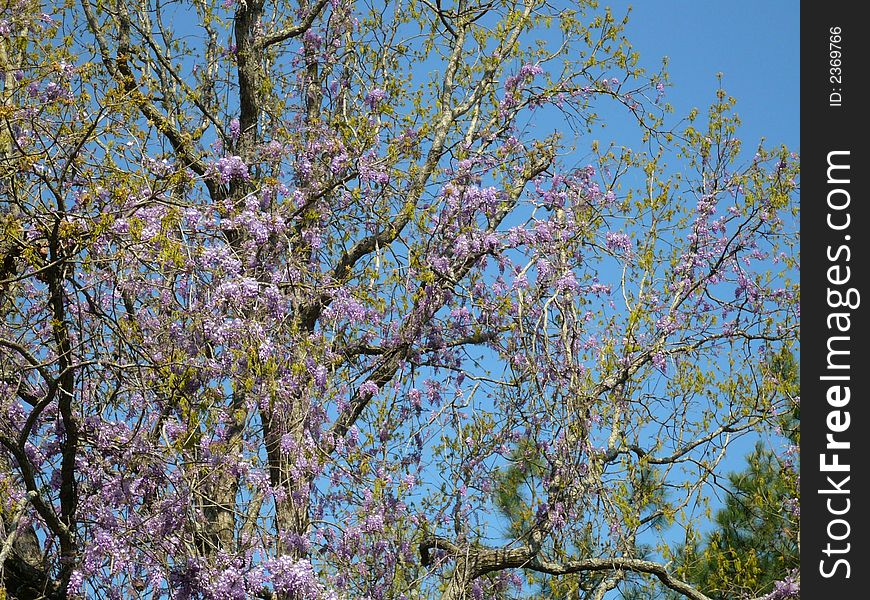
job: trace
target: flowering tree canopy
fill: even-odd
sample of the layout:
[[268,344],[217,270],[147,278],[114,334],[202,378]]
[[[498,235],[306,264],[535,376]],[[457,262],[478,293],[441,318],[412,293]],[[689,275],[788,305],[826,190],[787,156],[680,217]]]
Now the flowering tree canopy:
[[[729,446],[742,435],[769,431],[795,408],[794,389],[764,357],[792,350],[797,338],[797,157],[783,148],[741,149],[733,99],[721,90],[708,110],[667,127],[666,74],[642,70],[619,21],[592,2],[553,3],[543,0],[293,0],[69,1],[45,9],[38,0],[8,0],[0,14],[0,466],[0,586],[7,598],[282,599],[528,598],[535,576],[571,583],[570,598],[601,599],[613,588],[649,586],[695,600],[710,597],[670,568],[675,551],[702,527],[711,490],[728,471]],[[636,150],[598,142],[600,121],[624,119],[636,125]],[[507,519],[498,493],[512,468],[525,473],[516,518]],[[785,511],[781,527],[797,536],[797,514]],[[794,581],[752,594],[794,594]]]

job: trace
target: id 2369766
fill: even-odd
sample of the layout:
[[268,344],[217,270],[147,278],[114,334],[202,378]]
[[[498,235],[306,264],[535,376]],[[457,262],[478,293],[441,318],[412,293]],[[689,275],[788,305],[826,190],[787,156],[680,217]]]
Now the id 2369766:
[[842,39],[842,28],[838,26],[829,27],[829,82],[831,90],[829,96],[829,106],[837,107],[842,105],[843,81],[842,62],[843,58]]

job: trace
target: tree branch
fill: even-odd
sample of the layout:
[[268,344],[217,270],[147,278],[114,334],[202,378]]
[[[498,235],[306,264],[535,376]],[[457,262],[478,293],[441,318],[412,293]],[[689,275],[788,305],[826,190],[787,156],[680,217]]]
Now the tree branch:
[[257,47],[261,50],[284,41],[301,35],[310,28],[314,21],[321,13],[329,0],[319,0],[316,4],[300,23],[296,25],[284,28],[265,36],[258,41]]
[[541,573],[558,576],[586,572],[615,571],[626,571],[654,575],[666,586],[691,600],[711,600],[710,598],[687,583],[673,576],[665,566],[653,561],[627,557],[592,558],[570,560],[563,562],[555,562],[540,556],[531,546],[492,549],[474,544],[458,545],[440,536],[428,535],[418,545],[422,566],[431,566],[433,562],[431,553],[435,550],[441,550],[455,560],[463,560],[465,586],[478,577],[490,572],[514,568],[522,568]]
[[572,560],[562,563],[558,563],[536,557],[525,567],[537,572],[553,575],[563,575],[584,572],[611,571],[621,570],[654,575],[667,587],[692,600],[711,600],[710,598],[687,583],[673,576],[664,565],[651,561],[628,557],[594,558]]

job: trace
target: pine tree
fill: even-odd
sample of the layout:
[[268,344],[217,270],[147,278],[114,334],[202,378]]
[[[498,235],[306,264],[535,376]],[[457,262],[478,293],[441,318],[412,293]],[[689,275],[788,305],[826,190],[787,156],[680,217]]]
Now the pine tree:
[[769,376],[778,390],[792,401],[792,410],[781,417],[779,428],[788,444],[783,454],[759,441],[752,453],[748,455],[746,469],[730,474],[724,505],[715,515],[716,526],[700,544],[691,532],[681,558],[679,572],[684,579],[704,590],[710,597],[723,600],[759,596],[773,591],[775,582],[783,580],[799,567],[799,491],[797,451],[800,440],[799,388],[798,363],[791,353],[784,351],[771,356]]

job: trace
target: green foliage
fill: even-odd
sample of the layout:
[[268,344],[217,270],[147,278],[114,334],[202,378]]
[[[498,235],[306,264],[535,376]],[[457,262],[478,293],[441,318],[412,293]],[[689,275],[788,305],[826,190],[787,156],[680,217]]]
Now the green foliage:
[[[600,600],[612,589],[645,598],[674,569],[701,588],[733,594],[762,589],[793,563],[796,526],[776,510],[797,493],[795,475],[772,449],[758,449],[745,472],[732,476],[715,531],[674,551],[676,530],[705,531],[705,504],[725,471],[735,438],[777,425],[797,444],[796,362],[786,350],[759,365],[765,347],[792,344],[797,338],[797,156],[780,147],[742,159],[734,99],[719,89],[710,110],[673,125],[663,100],[668,74],[645,72],[625,35],[626,21],[594,1],[550,3],[545,0],[238,1],[77,0],[48,6],[26,0],[0,7],[0,386],[0,517],[9,519],[11,498],[30,498],[21,537],[0,575],[14,597],[37,581],[68,596],[143,598],[314,597],[281,588],[293,573],[310,571],[312,588],[344,598],[516,598]],[[627,119],[643,144],[635,150],[592,138]]]
[[[793,401],[792,410],[780,416],[779,428],[791,445],[782,456],[760,441],[746,459],[746,469],[729,475],[724,506],[715,513],[715,527],[700,543],[696,534],[690,533],[679,557],[678,574],[688,582],[695,584],[712,598],[724,600],[745,596],[757,596],[772,591],[774,582],[781,580],[799,566],[799,516],[796,512],[798,497],[798,466],[791,457],[799,442],[799,405]],[[791,399],[796,398],[799,388],[798,363],[791,353],[784,350],[768,358],[769,376],[776,390]]]

